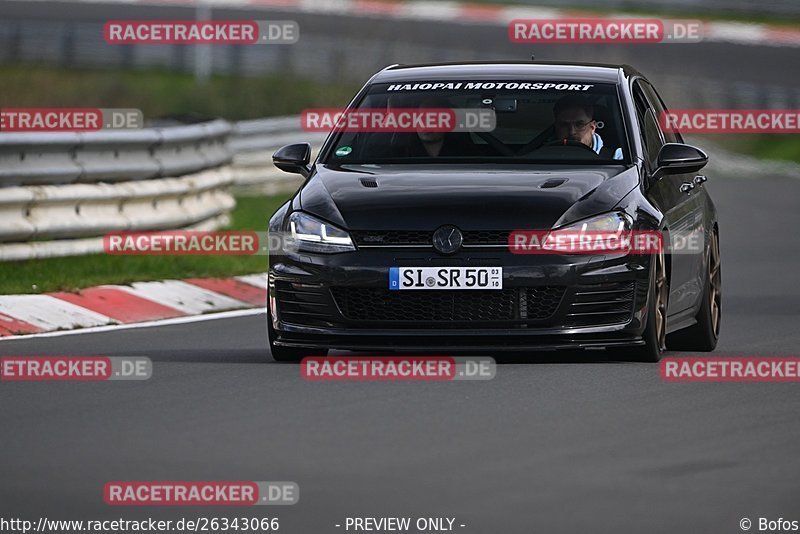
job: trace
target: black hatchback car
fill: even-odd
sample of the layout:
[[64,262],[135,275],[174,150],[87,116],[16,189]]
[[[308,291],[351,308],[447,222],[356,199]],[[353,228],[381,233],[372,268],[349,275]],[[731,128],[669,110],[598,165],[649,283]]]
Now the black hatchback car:
[[[286,238],[270,255],[268,333],[272,356],[281,362],[341,349],[374,352],[404,350],[418,355],[570,348],[607,348],[630,360],[657,361],[667,347],[699,351],[713,351],[718,341],[721,306],[720,262],[717,215],[699,172],[709,160],[701,150],[685,144],[680,134],[662,129],[659,118],[667,107],[647,78],[629,66],[527,62],[485,62],[388,67],[371,78],[347,109],[403,109],[430,106],[432,102],[458,109],[491,109],[496,122],[490,131],[468,131],[434,135],[404,131],[393,133],[336,128],[329,136],[312,164],[310,144],[287,145],[273,155],[275,166],[307,177],[301,189],[270,218],[269,234]],[[679,253],[669,246],[655,253],[517,254],[509,248],[509,235],[523,229],[678,232],[702,236],[701,247]]]

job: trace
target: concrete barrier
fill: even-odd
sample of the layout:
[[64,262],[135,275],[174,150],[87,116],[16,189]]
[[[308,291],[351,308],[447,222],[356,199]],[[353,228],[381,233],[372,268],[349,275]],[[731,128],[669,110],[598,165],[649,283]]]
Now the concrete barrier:
[[0,261],[83,254],[101,251],[102,235],[110,231],[130,230],[135,231],[188,228],[214,229],[228,222],[227,214],[236,204],[229,190],[235,179],[230,163],[233,156],[227,143],[233,126],[223,119],[207,123],[126,131],[104,131],[85,133],[0,133]]
[[261,194],[291,193],[303,182],[300,176],[283,173],[272,165],[271,154],[282,145],[298,142],[321,144],[326,134],[311,134],[299,131],[299,117],[280,117],[235,123],[219,120],[198,124],[125,131],[105,131],[86,133],[0,133],[0,261],[97,253],[102,251],[102,236],[109,231],[142,231],[176,229],[214,229],[229,224],[228,213],[236,206],[230,190],[233,185],[255,188]]

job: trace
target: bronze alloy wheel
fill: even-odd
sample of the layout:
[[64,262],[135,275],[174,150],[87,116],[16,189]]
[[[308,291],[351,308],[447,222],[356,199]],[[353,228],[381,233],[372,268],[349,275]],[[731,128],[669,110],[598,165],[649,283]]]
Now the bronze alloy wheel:
[[708,269],[708,278],[710,286],[708,291],[709,305],[711,313],[711,326],[715,336],[719,335],[721,308],[721,266],[718,236],[716,232],[712,232],[709,254]]
[[695,325],[667,335],[667,343],[670,350],[713,351],[716,347],[720,331],[721,319],[721,259],[718,233],[715,229],[710,235],[705,254],[706,260],[706,268],[704,276],[704,286],[699,308],[695,317]]
[[667,308],[669,291],[666,272],[664,251],[662,249],[656,257],[655,280],[655,318],[656,338],[659,350],[664,351],[666,344]]

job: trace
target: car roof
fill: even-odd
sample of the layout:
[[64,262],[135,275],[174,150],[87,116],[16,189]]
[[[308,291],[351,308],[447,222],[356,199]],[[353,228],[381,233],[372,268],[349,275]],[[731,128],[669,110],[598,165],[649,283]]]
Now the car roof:
[[619,83],[620,74],[642,76],[637,71],[628,65],[533,61],[527,61],[484,61],[406,65],[394,65],[387,67],[375,75],[371,81],[375,83],[419,81],[421,80],[466,79],[492,79],[529,78],[574,81],[582,80],[596,82]]

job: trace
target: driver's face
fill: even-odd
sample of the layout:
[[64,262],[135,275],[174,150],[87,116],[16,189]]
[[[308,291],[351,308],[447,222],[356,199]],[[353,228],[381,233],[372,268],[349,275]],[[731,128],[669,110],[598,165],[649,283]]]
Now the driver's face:
[[424,132],[418,131],[417,134],[419,138],[423,143],[427,143],[434,144],[439,142],[443,140],[445,133],[443,132]]
[[[443,132],[418,131],[417,134],[421,142],[428,144],[435,144],[440,142],[444,139],[445,133]],[[420,103],[419,108],[422,110],[446,107],[441,105],[439,101],[427,98]]]
[[592,147],[592,138],[596,128],[596,122],[590,118],[582,108],[568,108],[563,110],[556,118],[555,123],[555,131],[557,138],[579,141],[588,146]]

